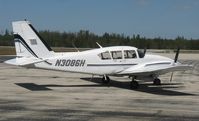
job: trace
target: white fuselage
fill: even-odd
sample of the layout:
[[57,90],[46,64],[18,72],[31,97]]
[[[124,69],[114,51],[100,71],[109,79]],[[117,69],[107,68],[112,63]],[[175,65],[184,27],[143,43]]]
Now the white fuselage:
[[[148,64],[155,63],[161,63],[163,62],[172,64],[173,60],[162,56],[146,54],[144,58],[140,58],[138,53],[137,48],[126,46],[118,46],[114,47],[108,47],[91,50],[80,52],[57,53],[55,53],[53,57],[49,58],[44,62],[33,64],[38,68],[49,69],[56,70],[72,72],[76,72],[92,74],[103,75],[109,75],[122,74],[126,72],[124,71],[129,69],[127,68],[135,68],[135,69],[144,63],[150,63]],[[132,58],[125,58],[125,53],[124,55],[125,50],[134,50],[136,55],[136,57]],[[122,53],[122,57],[117,59],[114,59],[112,54],[110,53],[114,51],[121,51]],[[99,54],[104,52],[109,52],[112,58],[108,59],[104,59],[100,58]]]

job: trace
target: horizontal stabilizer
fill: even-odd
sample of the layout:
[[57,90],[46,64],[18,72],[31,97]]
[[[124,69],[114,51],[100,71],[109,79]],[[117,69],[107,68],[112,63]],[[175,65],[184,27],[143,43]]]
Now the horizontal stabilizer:
[[36,58],[28,58],[24,57],[20,58],[16,57],[18,58],[11,59],[4,62],[5,63],[13,65],[24,66],[33,64],[43,62],[47,60],[44,60]]

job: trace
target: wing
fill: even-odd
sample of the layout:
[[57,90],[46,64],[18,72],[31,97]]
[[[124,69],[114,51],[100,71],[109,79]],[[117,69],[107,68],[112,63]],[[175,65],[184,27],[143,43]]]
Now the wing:
[[141,64],[134,66],[122,71],[123,72],[121,72],[117,74],[128,75],[146,75],[157,74],[159,75],[164,74],[169,72],[178,71],[184,71],[190,69],[194,68],[193,67],[192,65],[187,65],[178,63],[162,62],[158,62],[158,63],[142,64]]

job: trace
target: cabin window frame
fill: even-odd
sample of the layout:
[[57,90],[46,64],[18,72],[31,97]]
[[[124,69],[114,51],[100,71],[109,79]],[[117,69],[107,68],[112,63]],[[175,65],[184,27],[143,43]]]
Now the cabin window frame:
[[[101,60],[111,60],[112,58],[111,55],[109,51],[102,52],[98,54],[98,56]],[[104,54],[108,54],[106,55],[107,57],[106,58]],[[108,56],[107,55],[108,55]]]
[[[114,51],[109,51],[111,52],[111,56],[113,60],[119,59],[123,59],[123,54],[122,50],[116,50]],[[115,55],[114,56],[114,54],[115,54]]]
[[[123,53],[124,59],[134,59],[138,58],[137,54],[135,50],[124,50]],[[131,53],[126,53],[126,52],[130,52]],[[128,55],[126,56],[124,55],[126,54]],[[132,54],[130,55],[127,54]]]

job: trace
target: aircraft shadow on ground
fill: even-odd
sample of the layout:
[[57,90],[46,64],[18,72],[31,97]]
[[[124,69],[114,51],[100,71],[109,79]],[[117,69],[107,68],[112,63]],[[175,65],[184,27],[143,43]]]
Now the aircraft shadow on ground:
[[171,90],[168,89],[182,88],[182,84],[180,83],[162,83],[164,84],[157,86],[152,85],[154,84],[144,83],[140,84],[139,88],[137,89],[131,89],[130,86],[130,82],[124,82],[113,80],[111,80],[109,84],[103,84],[101,80],[101,78],[92,78],[94,79],[88,78],[80,78],[83,80],[95,83],[96,84],[91,84],[73,85],[64,85],[50,84],[40,85],[33,83],[14,83],[19,86],[27,89],[31,91],[48,91],[53,90],[49,88],[52,87],[115,87],[123,89],[126,89],[134,91],[142,92],[159,95],[179,96],[194,96],[194,94],[187,93]]
[[160,85],[156,86],[151,83],[152,84],[146,83],[144,83],[140,84],[139,88],[137,89],[131,89],[130,86],[130,82],[124,82],[113,80],[111,80],[109,84],[102,84],[102,83],[101,78],[92,78],[94,79],[88,78],[80,78],[83,80],[89,81],[95,83],[101,84],[104,86],[112,87],[123,88],[121,89],[126,89],[134,91],[143,92],[152,94],[161,95],[178,96],[191,96],[192,94],[192,96],[195,94],[181,92],[172,90],[170,90],[168,89],[181,88],[182,86],[182,84],[180,83],[164,83]]
[[84,85],[86,84],[82,85],[60,85],[54,84],[40,85],[33,83],[14,83],[17,85],[24,88],[29,90],[32,91],[45,91],[54,90],[49,88],[52,87],[101,87],[104,85],[94,84],[90,84]]

